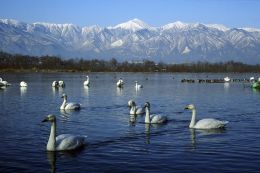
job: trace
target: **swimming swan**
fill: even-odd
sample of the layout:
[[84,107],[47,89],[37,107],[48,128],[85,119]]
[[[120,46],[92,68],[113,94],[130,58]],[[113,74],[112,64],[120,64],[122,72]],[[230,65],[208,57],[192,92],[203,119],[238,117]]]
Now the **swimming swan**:
[[52,123],[51,130],[49,138],[46,149],[49,151],[60,151],[69,150],[73,150],[82,146],[85,145],[86,141],[86,136],[82,136],[67,134],[63,134],[56,137],[56,117],[53,115],[49,115],[41,122],[50,122]]
[[143,85],[138,84],[137,80],[136,82],[135,80],[135,88],[138,89],[143,88]]
[[21,81],[20,84],[21,87],[27,87],[28,86],[26,82],[25,81]]
[[53,87],[59,87],[59,82],[57,81],[53,81],[52,86]]
[[80,108],[80,104],[76,103],[67,103],[67,95],[64,93],[61,98],[65,99],[64,100],[60,108],[62,110],[79,110]]
[[57,82],[59,83],[59,87],[65,87],[65,83],[66,82],[62,81]]
[[214,119],[209,118],[200,120],[196,123],[196,110],[194,105],[191,104],[185,107],[185,109],[193,110],[192,111],[192,116],[191,121],[189,127],[189,128],[200,129],[211,129],[224,128],[225,126],[228,122],[229,121],[222,121]]
[[6,81],[4,81],[1,77],[0,79],[0,85],[3,86],[10,86],[11,84]]
[[162,124],[167,122],[168,121],[166,116],[160,115],[150,115],[150,103],[148,102],[146,102],[144,107],[145,107],[146,116],[145,117],[145,123],[148,124]]
[[84,81],[83,85],[85,86],[89,86],[90,83],[88,75],[87,77],[86,75],[87,79],[88,80]]
[[143,107],[139,107],[135,105],[137,104],[133,101],[131,101],[130,104],[130,115],[137,115],[144,114],[145,113],[145,109]]
[[122,88],[124,84],[124,83],[122,79],[123,78],[120,78],[117,83],[116,85],[118,85],[116,86]]

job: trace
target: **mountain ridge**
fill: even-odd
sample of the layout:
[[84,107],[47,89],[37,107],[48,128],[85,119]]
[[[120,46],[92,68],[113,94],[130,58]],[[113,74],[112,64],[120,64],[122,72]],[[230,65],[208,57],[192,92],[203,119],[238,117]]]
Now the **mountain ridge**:
[[254,28],[229,28],[223,25],[219,24],[185,23],[178,21],[158,27],[153,27],[138,19],[134,19],[111,27],[87,26],[81,27],[71,24],[58,24],[42,22],[37,22],[30,24],[11,19],[0,19],[0,50],[10,53],[17,53],[37,56],[46,55],[53,55],[70,58],[75,57],[90,59],[96,58],[101,59],[106,59],[115,58],[121,60],[136,60],[147,59],[172,63],[200,61],[210,61],[210,62],[234,60],[252,64],[255,63],[260,63],[260,29]]

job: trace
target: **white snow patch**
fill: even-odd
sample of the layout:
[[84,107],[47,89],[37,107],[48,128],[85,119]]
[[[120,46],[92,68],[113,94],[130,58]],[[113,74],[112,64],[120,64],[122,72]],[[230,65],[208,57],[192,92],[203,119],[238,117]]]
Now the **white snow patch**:
[[184,50],[183,49],[182,54],[188,54],[191,50],[186,46]]
[[149,25],[142,21],[138,19],[135,19],[128,21],[124,23],[119,24],[113,27],[110,28],[116,29],[119,28],[129,30],[135,31],[143,29],[147,29],[152,28]]
[[214,28],[221,31],[225,31],[224,32],[230,29],[230,28],[227,27],[221,24],[205,24],[205,26],[212,28]]
[[114,47],[118,47],[122,46],[124,42],[120,39],[121,40],[118,40],[112,43],[111,46]]

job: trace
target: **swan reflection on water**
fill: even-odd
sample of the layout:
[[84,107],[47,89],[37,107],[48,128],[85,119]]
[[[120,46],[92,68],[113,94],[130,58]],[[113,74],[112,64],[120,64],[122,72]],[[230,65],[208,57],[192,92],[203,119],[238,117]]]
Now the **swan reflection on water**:
[[193,128],[189,129],[190,133],[190,137],[193,150],[194,149],[196,148],[197,141],[197,137],[200,136],[205,136],[222,134],[226,132],[226,129],[225,128],[211,129],[191,129]]
[[21,96],[25,95],[27,91],[27,87],[20,87],[20,90]]
[[122,87],[118,87],[115,89],[117,89],[116,93],[118,96],[122,96],[123,92],[123,88]]
[[89,86],[85,85],[84,86],[84,91],[85,95],[89,95]]
[[65,157],[66,158],[72,158],[77,157],[80,153],[81,155],[82,151],[86,148],[84,147],[82,147],[75,150],[69,151],[47,151],[47,159],[50,165],[50,167],[51,173],[56,173],[56,165],[57,159],[61,159]]
[[230,83],[225,82],[224,85],[224,90],[227,91],[228,91],[230,87]]

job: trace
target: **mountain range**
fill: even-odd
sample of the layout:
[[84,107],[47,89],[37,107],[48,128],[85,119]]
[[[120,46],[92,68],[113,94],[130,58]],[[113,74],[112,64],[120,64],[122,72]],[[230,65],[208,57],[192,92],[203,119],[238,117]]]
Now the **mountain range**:
[[93,26],[80,27],[72,24],[55,24],[38,22],[30,24],[10,19],[0,19],[0,50],[6,52],[14,54],[21,54],[37,56],[48,55],[53,55],[66,58],[101,59],[107,60],[113,58],[120,60],[136,61],[144,59],[152,60],[158,62],[177,63],[184,62],[207,61],[211,62],[228,61],[233,60],[251,64],[260,63],[260,29],[252,28],[228,28],[223,25],[219,24],[185,23],[179,21],[159,27],[153,27],[138,19],[134,19],[114,26],[105,27]]

